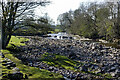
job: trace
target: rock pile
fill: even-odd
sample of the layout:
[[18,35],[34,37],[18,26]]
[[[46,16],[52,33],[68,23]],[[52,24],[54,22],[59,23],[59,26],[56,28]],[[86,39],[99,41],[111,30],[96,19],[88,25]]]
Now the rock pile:
[[[1,78],[6,79],[15,80],[15,79],[19,80],[24,79],[28,79],[23,77],[24,76],[23,73],[20,72],[19,68],[17,68],[15,63],[9,59],[8,58],[4,58],[3,62],[2,60],[2,65],[4,66],[8,69],[13,70],[11,72],[7,73],[2,73],[2,75],[6,74],[8,74],[4,76]],[[26,76],[27,76],[27,75],[26,74]]]
[[[43,63],[37,63],[37,59],[38,61],[41,57],[41,54],[43,54],[47,52],[50,53],[63,55],[69,57],[70,59],[79,61],[85,63],[83,66],[76,67],[81,71],[87,72],[91,71],[95,73],[96,74],[100,73],[103,74],[111,74],[111,76],[118,79],[119,77],[120,79],[120,50],[111,47],[107,47],[94,42],[90,42],[77,40],[60,40],[50,39],[39,37],[26,37],[30,39],[30,41],[25,43],[27,46],[26,47],[22,47],[22,51],[25,51],[20,53],[22,54],[19,54],[19,58],[23,60],[24,61],[28,61],[28,65],[38,67],[49,70],[50,71],[57,72],[57,71],[65,76],[69,76],[74,75],[74,72],[72,71],[69,73],[67,72],[70,72],[63,69],[62,70],[58,68],[52,67],[49,66]],[[84,75],[85,78],[85,75],[86,74],[80,73],[78,74],[82,74],[79,76]],[[95,77],[93,76],[89,75],[92,77]],[[73,76],[73,77],[77,77],[77,76]],[[60,72],[61,70],[62,72],[62,73]],[[30,62],[31,60],[31,64]],[[34,60],[34,64],[33,62]],[[68,73],[69,75],[67,75]],[[77,75],[76,73],[75,75]]]
[[2,65],[8,67],[6,68],[10,69],[14,67],[16,67],[16,64],[9,59],[8,58],[4,58],[6,59],[2,61]]

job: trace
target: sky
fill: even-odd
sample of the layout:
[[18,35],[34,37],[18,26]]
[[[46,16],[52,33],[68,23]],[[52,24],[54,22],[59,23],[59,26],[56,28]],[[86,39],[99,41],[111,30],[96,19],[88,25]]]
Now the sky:
[[100,1],[104,1],[102,0],[49,0],[53,2],[51,4],[46,6],[47,7],[41,7],[37,8],[35,12],[37,15],[41,15],[45,13],[48,13],[48,16],[52,19],[54,19],[52,20],[56,23],[54,24],[57,24],[57,17],[61,14],[69,11],[70,10],[74,11],[74,10],[79,8],[77,7],[79,7],[81,2],[87,2]]

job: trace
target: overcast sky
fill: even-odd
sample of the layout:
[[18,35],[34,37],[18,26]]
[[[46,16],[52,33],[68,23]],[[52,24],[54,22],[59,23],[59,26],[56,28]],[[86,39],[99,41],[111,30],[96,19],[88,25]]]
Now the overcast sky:
[[77,9],[80,5],[81,2],[87,2],[100,1],[104,1],[102,0],[49,0],[52,1],[52,4],[45,6],[47,7],[41,8],[41,7],[38,9],[36,9],[36,14],[41,15],[40,13],[42,12],[43,13],[48,13],[48,15],[49,15],[51,19],[54,19],[52,20],[56,22],[54,23],[57,23],[57,19],[58,15],[69,11],[69,10],[73,10]]

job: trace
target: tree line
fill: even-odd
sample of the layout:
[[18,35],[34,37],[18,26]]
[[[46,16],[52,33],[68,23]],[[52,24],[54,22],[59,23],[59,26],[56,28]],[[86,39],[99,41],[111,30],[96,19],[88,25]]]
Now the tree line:
[[94,2],[90,3],[81,3],[79,8],[74,11],[70,10],[70,11],[59,15],[58,17],[58,21],[62,29],[62,31],[65,31],[69,33],[75,34],[89,38],[96,39],[101,38],[99,39],[104,39],[112,42],[113,41],[115,40],[113,39],[120,39],[120,2],[115,3],[113,2],[103,2],[99,3],[97,2]]

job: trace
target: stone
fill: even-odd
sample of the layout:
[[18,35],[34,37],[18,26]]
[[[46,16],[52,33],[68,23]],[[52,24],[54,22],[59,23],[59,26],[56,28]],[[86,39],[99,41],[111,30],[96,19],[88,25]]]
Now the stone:
[[4,54],[2,54],[2,58],[5,58]]
[[25,73],[25,79],[28,79],[28,77]]
[[85,66],[82,66],[82,70],[80,71],[83,71],[87,72],[88,70],[89,69]]
[[[117,68],[118,70],[120,65],[118,64],[112,64],[115,63],[119,63],[120,54],[120,50],[109,47],[107,47],[103,45],[96,43],[86,41],[74,40],[57,40],[47,39],[40,37],[28,37],[30,38],[30,42],[29,40],[28,43],[24,50],[26,51],[26,52],[24,52],[20,55],[21,54],[17,55],[21,58],[18,59],[22,59],[23,63],[25,60],[27,64],[34,67],[36,66],[40,68],[49,70],[51,72],[60,73],[64,76],[69,76],[69,78],[67,79],[74,77],[73,74],[75,73],[71,73],[74,71],[63,69],[65,68],[58,67],[60,68],[56,68],[53,66],[46,65],[45,63],[40,63],[36,64],[36,63],[41,57],[41,55],[47,52],[50,53],[57,54],[61,55],[66,56],[71,59],[77,61],[79,61],[85,64],[83,66],[83,64],[78,67],[74,67],[75,69],[86,72],[89,70],[95,72],[96,74],[100,73],[103,74],[112,72],[114,73],[110,73],[117,77],[119,76],[119,71],[116,71]],[[87,75],[88,75],[88,78],[96,78],[96,77],[92,75],[87,73],[88,74],[86,74],[81,75],[83,73],[80,73],[80,75],[82,76],[78,77],[82,80],[82,79],[87,78]],[[46,58],[48,59],[50,57],[54,58],[54,56],[47,56]],[[114,68],[115,66],[116,68],[115,70]],[[26,50],[28,49],[28,51],[27,52]],[[57,60],[59,59],[54,59]]]
[[101,70],[99,68],[96,72],[95,70],[95,74],[101,73]]
[[10,65],[12,67],[16,67],[16,64],[14,63]]
[[19,68],[16,67],[11,70],[20,71]]
[[75,79],[76,80],[83,80],[81,77],[84,75],[78,74]]
[[110,72],[111,76],[113,77],[117,74],[115,72]]
[[116,68],[117,67],[111,67],[109,71],[107,72],[115,72]]
[[103,46],[101,45],[99,45],[99,49],[102,50],[103,48]]
[[6,63],[9,65],[14,64],[12,63],[14,62],[10,61]]
[[17,72],[13,73],[9,74],[11,73],[8,74],[8,79],[13,80],[17,80],[15,79],[19,80],[23,79],[23,73],[19,72]]
[[115,73],[116,71],[115,77],[120,77],[120,69],[116,69],[116,70]]
[[70,74],[70,78],[73,79],[75,79],[76,76],[74,75],[72,74],[74,73]]
[[76,58],[76,54],[73,52],[71,52],[68,56],[69,58],[74,59]]
[[67,45],[67,48],[71,48],[73,46],[71,45]]
[[4,63],[1,65],[6,66],[8,65],[8,63]]
[[2,76],[2,78],[3,80],[9,77],[6,76],[8,75],[6,75]]
[[2,72],[2,75],[4,75],[8,73]]
[[48,69],[49,71],[53,71],[54,69],[54,67],[49,67]]
[[7,63],[7,61],[5,60],[3,60],[2,63]]
[[91,68],[94,69],[98,69],[100,67],[97,65],[92,65]]
[[11,66],[9,65],[5,66],[8,68],[6,69],[11,69]]
[[96,63],[100,63],[102,61],[100,59],[96,59]]
[[82,71],[82,67],[79,67],[79,70]]

